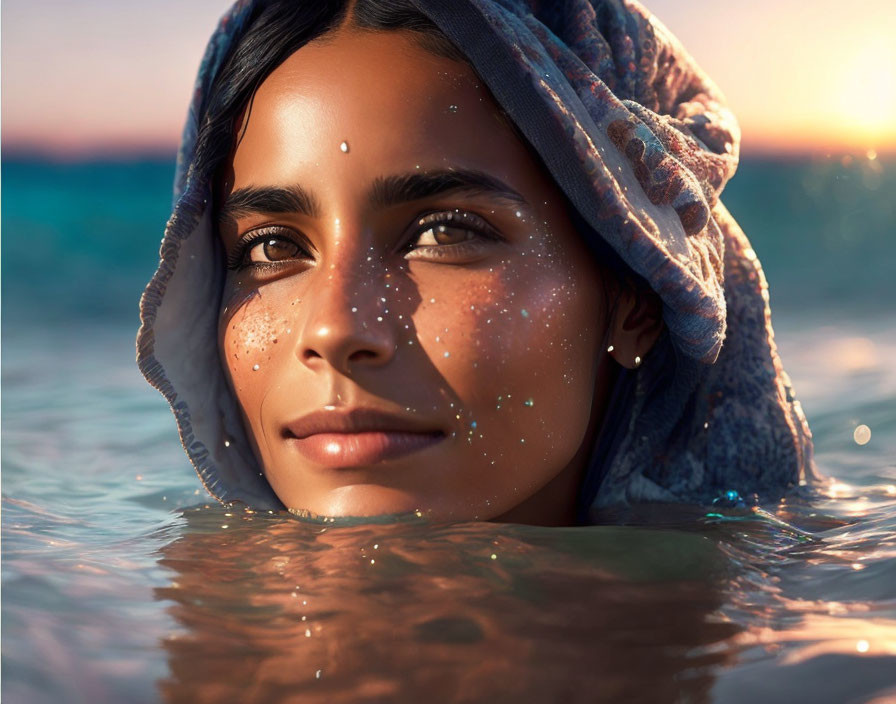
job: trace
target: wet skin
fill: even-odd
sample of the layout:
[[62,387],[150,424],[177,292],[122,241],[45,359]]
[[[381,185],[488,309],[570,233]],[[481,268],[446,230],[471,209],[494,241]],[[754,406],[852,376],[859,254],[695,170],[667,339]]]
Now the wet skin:
[[500,519],[547,524],[572,523],[576,491],[603,415],[613,363],[604,352],[609,341],[623,363],[646,351],[645,324],[625,307],[608,330],[602,275],[568,218],[564,197],[502,117],[489,93],[468,66],[424,51],[408,34],[341,29],[296,51],[261,84],[242,124],[237,148],[224,178],[219,228],[229,266],[220,320],[220,351],[268,482],[286,506],[324,515],[372,515],[420,510],[442,520]]

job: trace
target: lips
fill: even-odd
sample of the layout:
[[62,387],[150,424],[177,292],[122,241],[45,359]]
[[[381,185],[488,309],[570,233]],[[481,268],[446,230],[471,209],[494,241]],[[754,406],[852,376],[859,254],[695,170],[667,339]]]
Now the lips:
[[287,425],[283,431],[284,438],[309,461],[329,468],[350,468],[371,465],[419,452],[444,440],[447,434],[439,428],[412,418],[370,409],[356,408],[318,411],[303,417]]

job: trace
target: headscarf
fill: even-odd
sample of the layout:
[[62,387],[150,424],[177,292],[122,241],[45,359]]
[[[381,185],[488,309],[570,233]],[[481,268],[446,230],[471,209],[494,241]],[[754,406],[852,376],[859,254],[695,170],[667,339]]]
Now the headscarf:
[[[638,370],[621,374],[583,485],[580,516],[607,506],[646,501],[708,501],[725,490],[772,499],[813,474],[811,435],[773,342],[766,279],[749,241],[718,198],[738,164],[739,130],[719,91],[664,26],[634,0],[413,0],[467,59],[538,155],[581,219],[584,239],[601,238],[661,298],[666,332]],[[282,507],[258,467],[218,355],[216,326],[224,275],[210,213],[211,175],[193,170],[201,107],[230,49],[241,39],[255,2],[240,0],[222,19],[206,50],[178,156],[174,211],[162,240],[160,265],[142,298],[137,360],[145,376],[170,401],[186,451],[208,491],[223,502],[240,501],[261,508]]]

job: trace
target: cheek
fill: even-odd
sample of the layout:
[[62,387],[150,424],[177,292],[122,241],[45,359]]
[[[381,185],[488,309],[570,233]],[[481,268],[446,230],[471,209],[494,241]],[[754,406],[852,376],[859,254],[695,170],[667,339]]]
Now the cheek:
[[245,302],[231,315],[224,309],[220,327],[220,348],[236,394],[242,408],[248,419],[254,426],[257,422],[262,401],[278,375],[279,358],[288,350],[287,339],[292,333],[287,320],[277,313],[277,308],[263,297],[256,294]]
[[[517,257],[485,271],[471,273],[463,286],[433,285],[431,292],[421,291],[429,305],[419,311],[414,321],[425,351],[458,400],[458,413],[465,422],[467,438],[491,456],[535,452],[547,457],[577,449],[586,429],[591,409],[601,301],[596,280],[591,272],[545,257]],[[439,289],[446,291],[445,298],[439,298]]]

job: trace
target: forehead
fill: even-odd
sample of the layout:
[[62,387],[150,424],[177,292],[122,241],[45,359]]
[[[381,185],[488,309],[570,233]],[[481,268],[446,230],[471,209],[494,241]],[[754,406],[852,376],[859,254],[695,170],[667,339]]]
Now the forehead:
[[490,93],[468,65],[431,54],[419,46],[411,34],[404,32],[375,32],[344,29],[314,41],[292,54],[262,83],[251,102],[233,162],[235,185],[287,184],[316,170],[326,171],[327,176],[358,180],[378,176],[385,172],[453,166],[483,169],[486,165],[493,174],[513,173],[532,166],[528,151],[504,121]]

